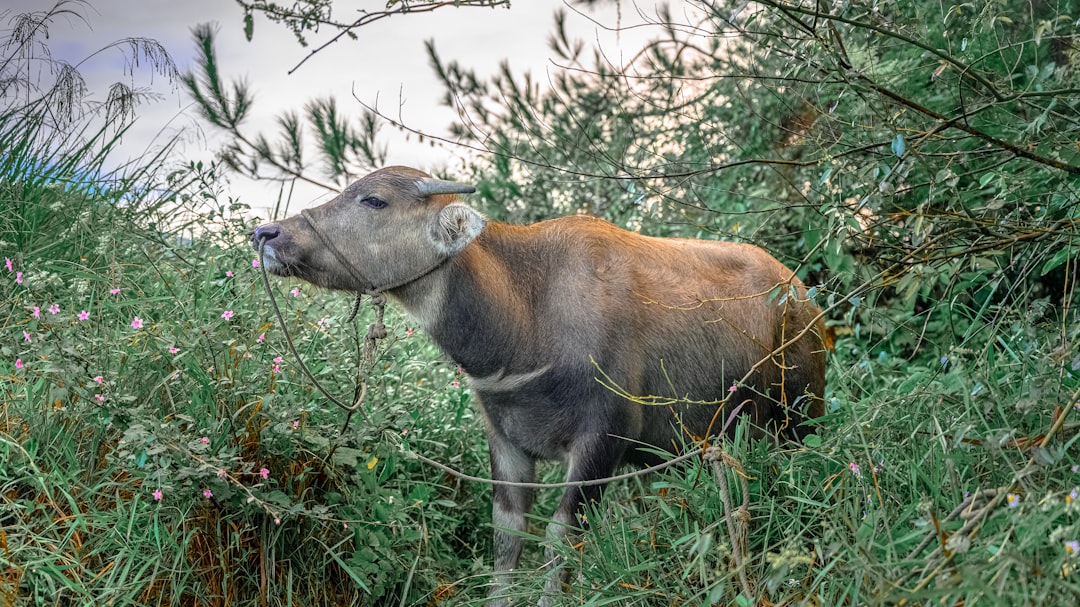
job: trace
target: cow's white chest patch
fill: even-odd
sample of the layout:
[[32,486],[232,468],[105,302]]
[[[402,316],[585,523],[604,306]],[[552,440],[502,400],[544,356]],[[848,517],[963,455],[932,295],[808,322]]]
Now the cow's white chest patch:
[[480,377],[468,376],[470,387],[479,392],[506,392],[518,390],[530,382],[548,372],[552,366],[548,365],[528,373],[507,374],[504,369],[492,374]]

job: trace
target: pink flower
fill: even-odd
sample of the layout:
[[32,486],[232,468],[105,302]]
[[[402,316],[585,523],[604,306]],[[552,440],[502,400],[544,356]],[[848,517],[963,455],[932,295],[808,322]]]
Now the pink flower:
[[274,364],[275,363],[279,363],[283,362],[283,358],[282,356],[278,356],[273,359]]
[[169,349],[169,353],[171,354],[175,354],[179,352],[179,348],[175,346],[171,346]]
[[208,499],[213,497],[213,492],[209,489],[204,489],[202,493],[204,497]]
[[259,475],[264,479],[268,479],[270,472],[267,468],[264,467],[259,469]]
[[95,394],[95,398],[100,402],[104,402],[105,401],[105,397],[102,394],[98,393],[99,394]]
[[58,304],[57,303],[53,303],[48,309],[49,314],[54,315],[58,314],[60,310],[60,308]]
[[295,297],[297,297],[300,295],[300,291],[299,288],[294,288],[291,290],[291,294]]
[[114,287],[109,290],[110,294],[115,295],[119,294],[120,292],[120,288],[118,287]]
[[40,307],[36,306],[32,306],[32,311],[31,313],[33,318],[39,318],[41,312]]
[[96,383],[101,384],[102,384],[104,380],[102,375],[98,375],[93,378]]
[[231,271],[226,271],[225,273],[226,277],[233,277],[234,275],[235,274]]
[[163,498],[163,494],[161,490],[157,488],[152,494],[153,497],[155,501],[159,501]]
[[299,421],[298,420],[294,420],[292,424],[293,428],[294,429],[298,429],[299,425]]
[[280,518],[275,518],[274,521],[276,525],[280,525],[281,521]]
[[457,380],[455,380],[451,382],[452,387],[455,388],[459,388],[460,386],[460,382]]
[[7,270],[7,271],[11,272],[13,269],[13,264],[11,259],[6,257],[5,258],[5,266]]
[[234,313],[234,312],[230,310],[226,310],[221,314],[221,318],[226,319],[224,320],[229,320],[233,317]]
[[21,369],[25,366],[21,358],[17,358],[15,362],[15,368],[17,369]]
[[81,321],[85,321],[89,318],[89,314],[86,310],[82,310],[78,315],[78,319]]
[[265,333],[263,333],[256,339],[256,343],[261,343],[264,341],[265,337]]
[[729,388],[729,392],[735,392],[738,390],[738,386],[736,384],[732,384]]
[[227,477],[227,471],[224,469],[220,469],[217,473],[218,478],[222,478],[223,479]]
[[272,372],[275,373],[281,373],[281,369],[280,365],[276,364],[272,366]]
[[858,464],[854,462],[850,462],[848,466],[851,472],[855,476],[860,476],[861,474],[860,468]]
[[258,259],[253,259],[252,262],[252,268],[259,268],[259,263]]
[[142,319],[136,316],[132,321],[131,324],[132,328],[137,329],[139,329],[143,327],[143,323]]
[[405,331],[405,335],[408,337],[410,337],[414,335],[414,329],[410,328],[409,328]]
[[16,272],[16,278],[15,280],[16,284],[22,284],[23,282],[23,272],[19,271],[20,272]]
[[210,442],[209,438],[204,436],[199,439],[202,444],[209,444]]
[[24,339],[27,343],[32,341],[31,336],[31,334],[24,330],[22,331]]

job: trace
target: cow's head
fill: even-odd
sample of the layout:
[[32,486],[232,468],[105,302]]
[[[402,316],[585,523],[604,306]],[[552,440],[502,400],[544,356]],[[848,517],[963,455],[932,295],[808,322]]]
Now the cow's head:
[[456,200],[455,194],[475,192],[471,186],[435,179],[420,171],[406,167],[388,167],[367,175],[346,188],[340,195],[325,204],[280,221],[259,226],[251,235],[256,251],[265,244],[265,263],[268,271],[281,276],[293,276],[326,288],[363,292],[391,289],[415,279],[461,251],[484,230],[486,221],[480,213]]

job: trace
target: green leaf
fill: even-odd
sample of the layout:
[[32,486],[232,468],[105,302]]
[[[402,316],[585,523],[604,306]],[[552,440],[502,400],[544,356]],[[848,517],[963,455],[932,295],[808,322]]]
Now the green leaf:
[[832,172],[832,167],[828,167],[821,176],[819,180],[819,185],[824,185],[830,176]]
[[349,564],[339,557],[335,550],[334,550],[324,544],[323,545],[327,549],[326,554],[330,556],[354,582],[359,587],[369,594],[372,594],[371,589]]
[[905,143],[902,135],[897,134],[894,139],[891,146],[892,150],[895,156],[900,157],[904,156],[905,150]]
[[1050,272],[1060,266],[1071,258],[1073,252],[1069,246],[1064,248],[1060,249],[1049,259],[1043,264],[1040,272],[1040,276],[1045,276]]

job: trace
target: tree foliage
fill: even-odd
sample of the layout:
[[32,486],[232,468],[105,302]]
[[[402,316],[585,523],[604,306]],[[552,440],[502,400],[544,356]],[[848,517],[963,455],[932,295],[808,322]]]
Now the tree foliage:
[[[198,52],[196,70],[182,74],[181,79],[201,115],[211,125],[226,132],[231,139],[220,152],[221,159],[232,169],[251,178],[283,181],[300,180],[331,191],[336,191],[358,176],[357,171],[379,165],[384,161],[386,150],[375,140],[379,125],[370,111],[364,111],[356,125],[340,114],[336,100],[332,98],[312,99],[304,108],[303,117],[295,111],[284,112],[276,120],[280,132],[273,136],[249,132],[247,121],[254,99],[245,81],[241,79],[226,81],[220,71],[214,45],[215,30],[210,24],[201,24],[192,31]],[[315,168],[308,159],[309,153],[315,156]],[[312,175],[314,169],[321,174]]]
[[[342,18],[340,8],[335,6],[334,0],[300,0],[287,5],[265,0],[235,0],[244,10],[245,33],[249,42],[254,36],[254,15],[262,15],[272,22],[283,25],[289,29],[304,48],[310,46],[307,36],[318,36],[322,38],[310,52],[291,69],[290,73],[296,70],[322,50],[344,38],[358,40],[357,29],[384,19],[431,12],[447,8],[478,7],[494,8],[499,7],[509,8],[510,0],[438,0],[432,1],[388,0],[382,10],[372,10],[366,7],[354,8],[352,18]],[[330,35],[323,37],[325,29]]]

